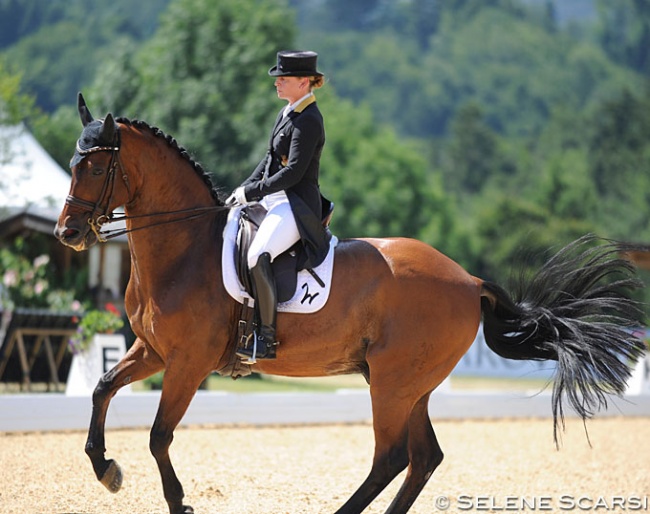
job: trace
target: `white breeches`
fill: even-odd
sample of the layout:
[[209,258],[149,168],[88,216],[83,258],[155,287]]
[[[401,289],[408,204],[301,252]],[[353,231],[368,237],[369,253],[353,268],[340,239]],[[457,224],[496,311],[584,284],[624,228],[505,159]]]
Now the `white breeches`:
[[248,268],[253,268],[257,263],[259,256],[264,253],[269,253],[272,261],[279,255],[300,240],[300,236],[286,192],[282,191],[265,197],[260,202],[267,210],[267,214],[263,220],[251,244],[248,254]]

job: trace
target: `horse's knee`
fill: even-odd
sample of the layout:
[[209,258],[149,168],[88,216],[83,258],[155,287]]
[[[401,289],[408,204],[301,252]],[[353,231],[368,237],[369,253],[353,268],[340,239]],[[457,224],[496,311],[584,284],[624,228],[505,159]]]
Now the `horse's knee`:
[[99,380],[93,392],[92,398],[93,400],[93,405],[97,405],[100,404],[108,398],[111,398],[116,391],[114,383],[115,374],[111,370],[103,374]]

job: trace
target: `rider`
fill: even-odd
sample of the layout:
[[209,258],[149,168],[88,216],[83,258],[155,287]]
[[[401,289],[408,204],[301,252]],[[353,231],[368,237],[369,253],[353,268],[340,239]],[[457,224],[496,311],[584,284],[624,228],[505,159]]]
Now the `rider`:
[[[323,118],[317,106],[313,91],[324,84],[324,75],[317,70],[317,53],[309,51],[283,51],[277,53],[277,64],[269,70],[268,74],[274,78],[278,98],[287,100],[287,106],[279,112],[272,131],[267,153],[249,177],[228,197],[227,204],[245,205],[256,200],[266,208],[267,212],[249,249],[247,262],[250,272],[256,311],[259,323],[255,333],[257,344],[255,358],[275,359],[277,294],[271,262],[280,254],[302,239],[302,250],[298,262],[299,269],[315,268],[327,256],[330,235],[322,226],[321,220],[326,200],[321,197],[319,186],[319,161],[325,141]],[[252,360],[254,351],[253,344],[237,352],[241,358]]]

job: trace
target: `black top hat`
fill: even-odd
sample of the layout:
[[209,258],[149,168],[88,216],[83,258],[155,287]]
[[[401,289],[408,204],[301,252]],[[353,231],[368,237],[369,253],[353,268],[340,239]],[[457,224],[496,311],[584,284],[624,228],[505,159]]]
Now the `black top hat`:
[[317,53],[312,51],[282,51],[277,53],[277,65],[270,68],[269,75],[274,76],[322,76],[323,74],[317,70]]

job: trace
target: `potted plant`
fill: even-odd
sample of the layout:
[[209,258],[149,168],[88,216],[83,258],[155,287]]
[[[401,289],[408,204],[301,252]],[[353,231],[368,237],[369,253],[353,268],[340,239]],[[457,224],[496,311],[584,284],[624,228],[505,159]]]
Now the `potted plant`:
[[97,334],[110,334],[120,329],[124,326],[124,322],[118,309],[112,303],[107,303],[104,310],[91,310],[85,313],[78,325],[77,332],[69,341],[69,347],[73,353],[78,353],[86,351],[89,347],[93,338]]

